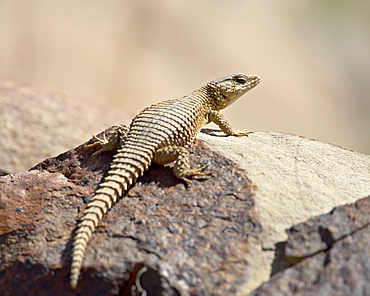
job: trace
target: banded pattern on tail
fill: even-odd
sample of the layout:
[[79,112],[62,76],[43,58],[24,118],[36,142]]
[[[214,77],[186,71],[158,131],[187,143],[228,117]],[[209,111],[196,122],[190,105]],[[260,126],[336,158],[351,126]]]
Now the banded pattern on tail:
[[[129,153],[120,151],[114,158],[112,168],[108,173],[109,174],[101,184],[92,197],[85,211],[77,230],[73,245],[71,272],[71,285],[74,289],[76,287],[82,264],[87,244],[92,234],[100,221],[102,220],[103,216],[132,184],[140,177],[149,166],[147,159],[150,158],[153,152],[149,150],[146,154],[136,155],[133,159],[133,155]],[[136,147],[137,151],[139,151],[140,147]]]

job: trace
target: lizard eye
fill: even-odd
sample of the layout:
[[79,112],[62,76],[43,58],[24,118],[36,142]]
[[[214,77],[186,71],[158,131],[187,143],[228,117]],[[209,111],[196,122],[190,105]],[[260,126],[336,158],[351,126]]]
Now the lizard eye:
[[234,79],[234,81],[240,84],[242,84],[246,83],[247,79],[245,77],[241,76],[235,76]]

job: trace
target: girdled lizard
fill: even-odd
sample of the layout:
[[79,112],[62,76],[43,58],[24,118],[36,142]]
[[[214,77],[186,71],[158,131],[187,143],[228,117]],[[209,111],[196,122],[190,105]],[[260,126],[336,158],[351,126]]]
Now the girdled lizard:
[[87,244],[92,234],[103,216],[112,206],[148,168],[152,162],[162,165],[174,162],[173,173],[178,178],[190,185],[192,176],[202,176],[211,174],[213,172],[204,172],[205,166],[190,169],[188,155],[188,148],[204,124],[215,122],[227,136],[247,136],[250,132],[245,130],[239,131],[234,131],[230,124],[220,111],[230,105],[260,82],[260,77],[256,75],[248,75],[237,73],[211,81],[190,94],[177,99],[167,100],[153,105],[144,109],[134,118],[129,127],[122,125],[107,139],[102,140],[94,136],[95,143],[85,146],[87,148],[102,146],[99,150],[92,155],[95,157],[104,151],[117,150],[107,176],[94,193],[77,227],[73,245],[71,272],[70,280],[72,288],[76,288]]

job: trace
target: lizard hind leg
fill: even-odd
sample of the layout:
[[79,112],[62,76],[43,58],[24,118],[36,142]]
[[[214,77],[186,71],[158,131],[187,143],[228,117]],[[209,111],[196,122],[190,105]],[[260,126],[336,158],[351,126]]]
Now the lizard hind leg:
[[98,146],[100,147],[100,149],[93,153],[91,157],[96,157],[102,153],[108,151],[116,150],[120,145],[122,145],[126,138],[129,128],[128,126],[122,124],[116,127],[108,139],[107,140],[105,134],[103,134],[103,139],[101,139],[93,135],[93,140],[95,141],[91,144],[85,145],[84,149],[89,149]]
[[153,158],[153,162],[162,165],[175,161],[173,171],[176,177],[186,182],[189,186],[192,182],[189,178],[196,176],[196,177],[210,175],[214,172],[204,172],[208,165],[201,166],[196,168],[191,168],[189,162],[189,152],[186,148],[179,146],[168,146],[157,149]]

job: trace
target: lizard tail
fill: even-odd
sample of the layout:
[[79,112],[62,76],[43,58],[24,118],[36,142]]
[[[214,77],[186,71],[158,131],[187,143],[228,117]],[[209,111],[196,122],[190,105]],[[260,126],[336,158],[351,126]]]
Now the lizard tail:
[[99,188],[92,197],[86,208],[76,231],[76,235],[74,239],[72,255],[72,259],[70,281],[71,286],[74,290],[76,288],[86,248],[91,236],[98,224],[102,219],[104,214],[108,211],[117,200],[144,172],[149,167],[150,163],[147,159],[151,159],[151,155],[138,155],[134,158],[127,158],[125,154],[120,152],[116,155],[110,170],[103,183],[100,184]]

